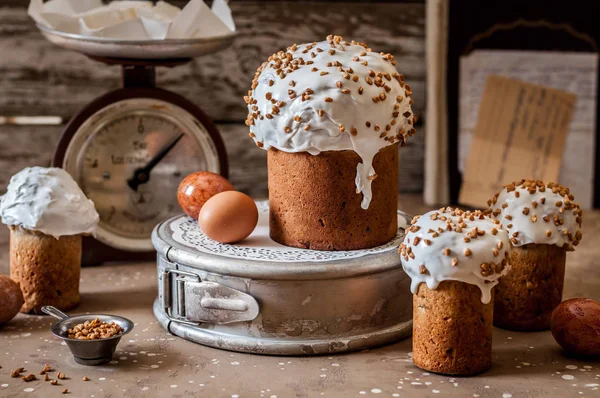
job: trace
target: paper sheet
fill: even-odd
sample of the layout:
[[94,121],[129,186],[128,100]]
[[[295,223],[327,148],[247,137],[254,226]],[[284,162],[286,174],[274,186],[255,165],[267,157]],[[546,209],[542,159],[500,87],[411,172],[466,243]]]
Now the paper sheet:
[[571,93],[542,86],[525,83],[518,80],[492,75],[487,78],[471,143],[471,150],[467,158],[459,200],[460,203],[480,208],[487,208],[487,200],[505,184],[524,178],[554,182],[558,179],[563,149],[577,97]]
[[486,80],[491,75],[505,76],[531,83],[568,91],[577,95],[574,113],[564,147],[558,182],[570,188],[583,209],[592,208],[593,200],[596,125],[595,120],[598,61],[598,54],[586,53],[544,52],[495,50],[478,50],[460,59],[460,81],[459,96],[460,100],[459,133],[459,169],[464,172]]
[[99,37],[123,40],[151,40],[207,38],[225,35],[235,31],[235,27],[229,6],[225,0],[214,0],[212,10],[201,0],[190,0],[183,9],[159,0],[155,5],[149,1],[115,1],[105,5],[99,0],[51,0],[45,3],[41,0],[31,0],[28,13],[37,23],[58,31],[90,37]]

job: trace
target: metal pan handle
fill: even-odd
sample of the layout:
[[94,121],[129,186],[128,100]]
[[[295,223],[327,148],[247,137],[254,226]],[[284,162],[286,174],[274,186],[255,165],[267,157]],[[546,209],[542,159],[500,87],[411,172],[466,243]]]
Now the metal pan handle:
[[56,318],[60,320],[64,320],[68,318],[69,318],[69,316],[53,306],[42,306],[41,311]]

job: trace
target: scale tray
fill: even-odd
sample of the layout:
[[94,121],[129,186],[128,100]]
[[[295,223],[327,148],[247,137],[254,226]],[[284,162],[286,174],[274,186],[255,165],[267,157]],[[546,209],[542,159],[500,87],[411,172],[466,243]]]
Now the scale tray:
[[236,37],[235,33],[215,37],[195,39],[136,40],[132,41],[98,37],[90,37],[62,32],[37,24],[38,28],[47,40],[61,47],[95,57],[152,60],[181,59],[189,59],[214,53],[229,47]]

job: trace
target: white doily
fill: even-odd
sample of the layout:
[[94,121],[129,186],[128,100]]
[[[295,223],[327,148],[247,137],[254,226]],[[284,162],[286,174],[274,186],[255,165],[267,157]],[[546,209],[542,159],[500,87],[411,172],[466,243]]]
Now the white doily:
[[410,220],[398,213],[398,221],[399,229],[395,238],[386,244],[375,248],[350,251],[322,251],[294,248],[282,245],[272,240],[269,236],[269,212],[268,201],[258,201],[259,219],[257,227],[248,238],[238,244],[222,244],[211,239],[202,233],[195,219],[185,216],[173,220],[170,225],[175,241],[185,246],[205,253],[240,259],[279,262],[320,262],[356,258],[368,255],[395,250],[401,242],[404,230],[409,224]]

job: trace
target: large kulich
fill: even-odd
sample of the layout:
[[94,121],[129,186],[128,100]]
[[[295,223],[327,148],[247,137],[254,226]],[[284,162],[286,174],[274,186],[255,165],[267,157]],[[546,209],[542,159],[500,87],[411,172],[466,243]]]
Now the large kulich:
[[285,245],[322,250],[349,250],[374,247],[393,239],[398,183],[398,150],[415,131],[413,127],[417,117],[411,111],[411,89],[395,66],[397,62],[392,55],[375,52],[363,43],[349,42],[338,36],[328,36],[325,41],[290,46],[287,50],[274,54],[258,68],[250,90],[245,98],[249,112],[246,123],[257,146],[269,151],[269,195],[272,205],[271,226],[273,239]]

